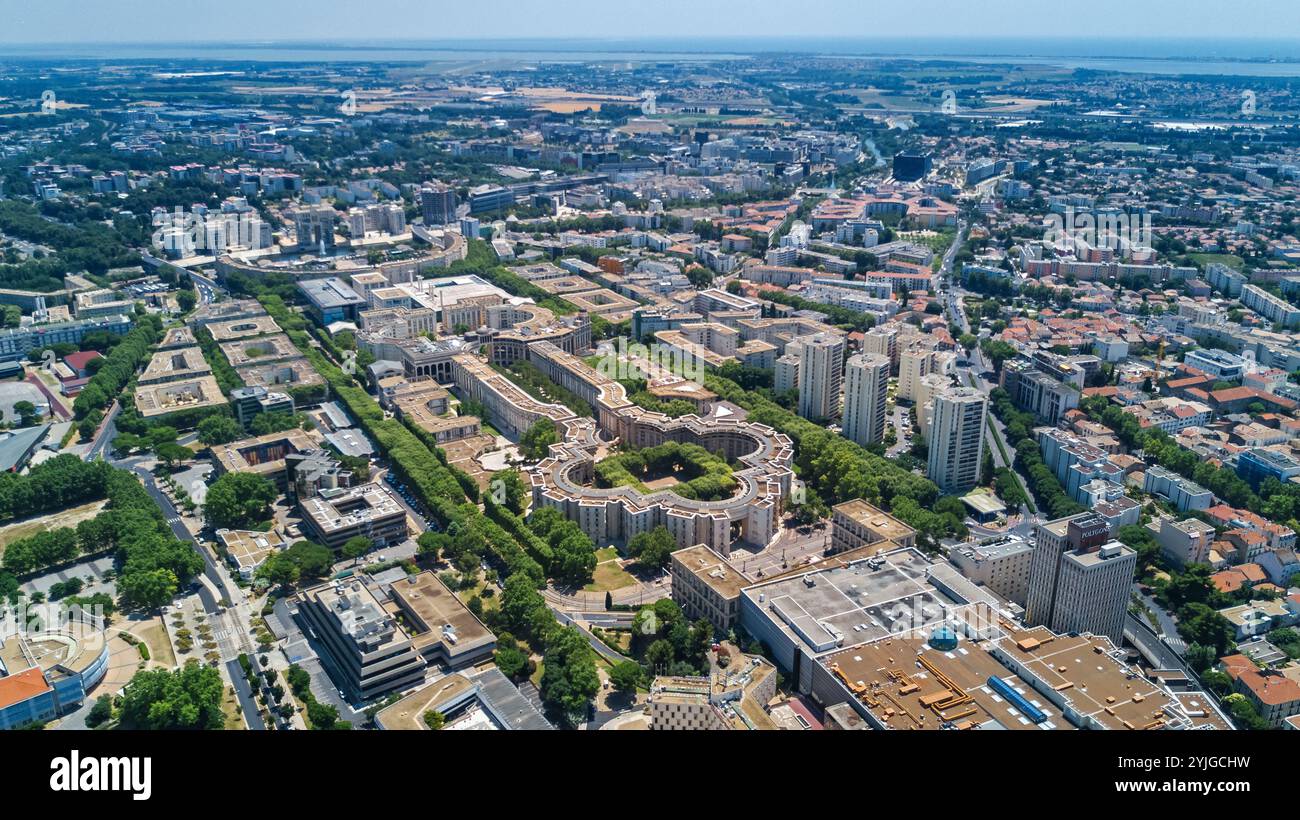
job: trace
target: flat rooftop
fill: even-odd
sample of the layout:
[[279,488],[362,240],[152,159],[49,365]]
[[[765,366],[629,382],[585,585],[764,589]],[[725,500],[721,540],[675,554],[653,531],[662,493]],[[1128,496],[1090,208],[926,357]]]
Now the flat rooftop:
[[138,384],[145,384],[194,378],[211,373],[211,369],[204,357],[200,348],[195,346],[158,351],[153,354],[143,373],[138,377]]
[[1085,635],[1056,635],[1044,626],[1010,633],[993,641],[1006,654],[1031,670],[1034,675],[1067,698],[1076,712],[1094,719],[1109,729],[1138,729],[1161,728],[1170,718],[1165,710],[1177,703],[1167,692],[1115,658],[1113,644],[1105,637]]
[[423,716],[429,710],[443,712],[449,719],[446,728],[461,728],[457,719],[480,708],[490,720],[475,719],[463,728],[536,730],[548,730],[554,728],[529,700],[497,669],[490,668],[473,674],[461,673],[437,679],[382,710],[376,716],[376,723],[387,730],[429,731]]
[[180,411],[212,406],[223,405],[227,401],[214,377],[205,375],[196,378],[148,385],[137,385],[134,399],[138,411],[144,418]]
[[309,516],[317,527],[326,533],[349,528],[369,519],[404,514],[401,505],[380,485],[372,483],[338,490],[328,491],[319,496],[299,501],[304,514]]
[[213,339],[219,343],[244,338],[278,333],[282,330],[271,316],[264,314],[208,323],[207,328]]
[[[932,648],[924,637],[892,638],[841,651],[825,658],[825,663],[851,689],[874,716],[890,729],[937,730],[948,724],[955,728],[1012,729],[1068,729],[1073,728],[1055,707],[1033,693],[1002,664],[977,644],[961,641],[953,651],[945,652]],[[989,687],[989,677],[1003,678],[1049,717],[1037,725]]]
[[872,505],[860,499],[853,499],[837,505],[833,508],[834,512],[842,514],[851,520],[877,533],[882,539],[902,541],[914,535],[916,531],[907,524]]
[[309,300],[322,309],[327,309],[365,304],[365,300],[340,278],[332,277],[328,278],[303,280],[299,284],[299,288]]
[[705,584],[723,597],[728,599],[738,597],[740,590],[751,583],[744,575],[725,559],[705,545],[701,544],[677,550],[672,554],[673,558]]
[[295,428],[288,430],[239,440],[210,447],[210,451],[223,472],[261,472],[282,470],[284,466],[284,457],[291,453],[304,452],[318,447],[316,440],[303,430]]
[[283,539],[274,531],[267,532],[243,530],[220,530],[216,533],[230,556],[239,567],[256,568],[273,553],[284,546]]
[[441,581],[433,571],[425,571],[394,582],[390,588],[390,597],[399,604],[404,614],[413,644],[420,649],[433,643],[442,643],[448,656],[453,656],[495,640],[495,636]]
[[300,356],[298,349],[283,332],[254,338],[248,338],[222,343],[220,349],[232,367],[238,368],[245,365],[256,364]]
[[[921,551],[909,548],[878,554],[869,559],[785,577],[745,588],[741,593],[770,615],[792,639],[819,654],[839,648],[876,641],[891,635],[941,623],[970,603],[986,601],[988,596],[947,566],[930,562]],[[956,587],[964,590],[963,600],[952,597],[930,581],[932,573],[941,576],[941,584],[950,589]]]

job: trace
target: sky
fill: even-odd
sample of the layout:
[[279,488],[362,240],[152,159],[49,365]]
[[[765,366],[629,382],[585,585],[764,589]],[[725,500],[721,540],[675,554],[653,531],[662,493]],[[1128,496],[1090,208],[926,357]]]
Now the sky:
[[1078,38],[1263,38],[1300,40],[1300,19],[1295,0],[865,0],[499,0],[103,0],[0,0],[0,43],[208,42],[388,39],[602,38],[718,36],[990,38],[1000,36]]

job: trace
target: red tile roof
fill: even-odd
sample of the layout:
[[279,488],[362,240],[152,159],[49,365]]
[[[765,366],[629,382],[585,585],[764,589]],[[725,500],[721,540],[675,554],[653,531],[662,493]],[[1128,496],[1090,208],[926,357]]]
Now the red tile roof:
[[103,356],[97,351],[81,351],[72,353],[64,357],[64,362],[73,369],[78,371],[84,369],[88,362]]
[[52,687],[46,682],[42,670],[36,666],[20,673],[0,678],[0,709],[4,709],[50,691]]

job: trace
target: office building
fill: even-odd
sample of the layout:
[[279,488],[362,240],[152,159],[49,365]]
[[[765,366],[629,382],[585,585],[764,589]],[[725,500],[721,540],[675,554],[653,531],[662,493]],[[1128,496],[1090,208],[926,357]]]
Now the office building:
[[758,655],[744,655],[734,659],[726,669],[718,668],[703,676],[658,675],[653,680],[647,702],[651,731],[696,730],[719,731],[734,730],[771,730],[779,727],[766,710],[767,705],[776,695],[777,671],[770,662]]
[[367,301],[339,278],[331,278],[305,280],[299,284],[299,289],[307,299],[307,311],[323,327],[327,327],[335,322],[349,322],[356,323],[359,317],[359,312],[367,306]]
[[[236,419],[247,429],[256,414],[273,412],[293,414],[295,410],[293,397],[286,393],[269,391],[261,386],[235,388],[230,393],[230,403]],[[208,377],[215,384],[215,380]]]
[[748,579],[722,556],[702,544],[674,551],[671,556],[672,598],[682,609],[684,615],[692,622],[702,618],[712,623],[716,635],[725,635],[738,624],[740,590],[749,583]]
[[1256,492],[1267,478],[1273,478],[1281,482],[1291,482],[1296,476],[1300,476],[1300,461],[1282,451],[1259,447],[1255,447],[1244,451],[1237,455],[1236,474],[1249,484]]
[[1039,528],[1031,566],[1030,583],[1026,607],[1026,623],[1033,625],[1044,624],[1055,632],[1087,632],[1107,636],[1118,645],[1122,642],[1124,621],[1137,562],[1137,552],[1110,538],[1109,527],[1103,519],[1089,512],[1043,524]]
[[100,332],[123,336],[133,327],[133,320],[129,314],[42,324],[36,324],[0,330],[0,361],[16,361],[25,358],[31,350],[48,348],[58,344],[79,345],[86,334]]
[[338,551],[349,539],[360,536],[368,538],[376,547],[399,543],[405,539],[408,533],[406,512],[399,502],[379,483],[323,490],[316,496],[308,498],[298,497],[298,505],[305,529],[314,542]]
[[439,678],[379,711],[375,718],[375,726],[381,730],[430,731],[424,716],[430,712],[437,712],[445,718],[444,730],[507,730],[542,731],[555,729],[536,705],[522,694],[516,686],[494,666],[480,671],[471,670]]
[[983,454],[987,398],[981,391],[967,387],[948,388],[936,394],[932,400],[933,409],[929,421],[929,455],[927,476],[945,493],[958,493],[970,489],[978,482]]
[[1045,627],[1023,628],[997,598],[945,562],[933,562],[916,549],[898,549],[861,559],[833,563],[829,567],[790,573],[741,590],[741,627],[763,645],[793,692],[807,695],[825,708],[845,703],[874,730],[918,730],[1227,729],[1229,723],[1202,691],[1173,691],[1132,668],[1111,639],[1098,635],[1057,633]]
[[884,440],[886,424],[886,403],[890,361],[887,357],[879,355],[858,354],[848,358],[845,374],[844,408],[842,434],[847,438],[864,446]]
[[446,225],[456,221],[457,199],[455,190],[447,186],[427,183],[420,188],[419,199],[423,221],[425,226]]
[[1223,381],[1240,381],[1245,373],[1245,360],[1240,357],[1228,352],[1216,349],[1196,349],[1187,353],[1184,357],[1184,364],[1205,373],[1213,379]]
[[893,175],[896,180],[905,182],[918,181],[928,176],[932,167],[932,156],[928,153],[900,152],[894,155],[892,165]]
[[297,596],[298,616],[310,626],[332,661],[331,678],[351,701],[366,701],[389,692],[415,686],[424,680],[426,664],[405,631],[360,578],[355,576],[341,581],[332,581],[303,591]]

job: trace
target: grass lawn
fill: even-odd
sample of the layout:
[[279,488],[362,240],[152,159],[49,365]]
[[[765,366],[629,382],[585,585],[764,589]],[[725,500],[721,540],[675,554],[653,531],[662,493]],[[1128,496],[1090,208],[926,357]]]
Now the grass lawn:
[[598,552],[598,563],[593,574],[593,581],[584,587],[585,591],[599,592],[610,591],[636,584],[636,579],[624,570],[616,559],[602,560]]
[[1230,254],[1204,253],[1189,253],[1188,256],[1192,259],[1203,265],[1207,265],[1213,263],[1218,263],[1223,264],[1238,271],[1242,270],[1244,266],[1244,261],[1241,257]]
[[81,521],[95,517],[105,506],[108,502],[104,499],[61,511],[0,527],[0,555],[3,555],[3,547],[7,544],[36,534],[43,531],[57,529],[61,527],[74,527]]
[[470,599],[476,595],[480,596],[480,601],[483,607],[484,612],[499,608],[499,592],[494,590],[494,595],[490,597],[485,597],[481,594],[486,586],[486,582],[480,578],[476,585],[472,588],[461,590],[457,590],[455,594],[461,602],[467,604]]
[[170,643],[167,639],[165,632],[160,620],[156,619],[151,623],[134,634],[147,645],[149,650],[151,659],[166,667],[175,667],[177,663]]
[[246,730],[238,700],[232,687],[226,687],[222,703],[222,708],[226,717],[225,730]]

